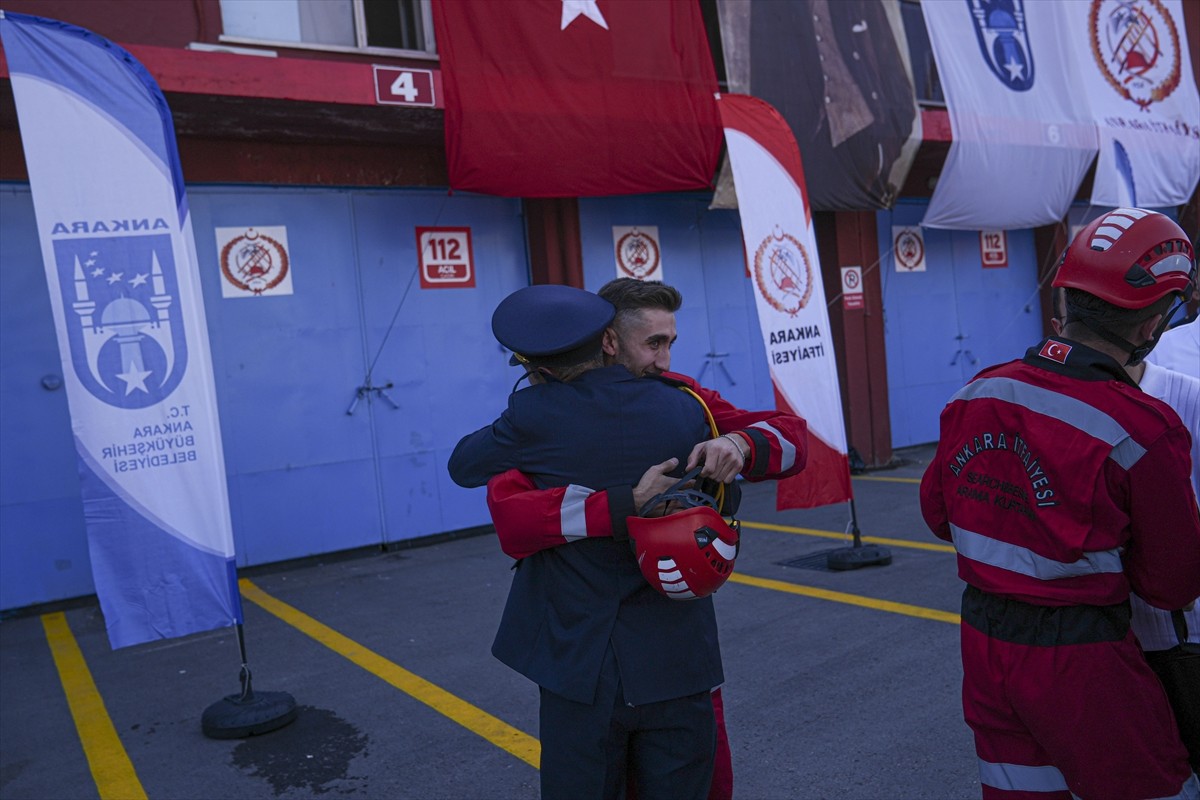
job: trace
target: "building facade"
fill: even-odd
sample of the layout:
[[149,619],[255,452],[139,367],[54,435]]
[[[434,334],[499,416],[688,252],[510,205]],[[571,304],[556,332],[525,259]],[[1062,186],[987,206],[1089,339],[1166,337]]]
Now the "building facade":
[[[746,408],[775,404],[735,210],[711,208],[712,192],[524,201],[447,190],[441,84],[428,0],[305,2],[298,0],[9,0],[6,10],[55,18],[87,28],[128,48],[160,83],[174,116],[205,295],[239,565],[249,566],[361,547],[389,545],[488,524],[483,494],[454,486],[445,463],[459,437],[495,418],[518,375],[489,331],[491,312],[505,295],[532,282],[565,283],[595,289],[618,274],[617,231],[654,229],[663,278],[684,292],[672,365]],[[1068,235],[1067,225],[1005,233],[1003,264],[985,263],[990,251],[978,232],[925,231],[923,270],[897,260],[896,230],[918,224],[951,139],[946,113],[933,98],[921,108],[923,138],[899,200],[888,210],[817,212],[815,221],[850,443],[868,466],[886,466],[896,448],[936,439],[938,413],[948,396],[981,367],[1015,357],[1042,334],[1048,317],[1047,278]],[[90,594],[93,590],[66,398],[8,72],[0,67],[0,610]],[[263,273],[237,260],[235,242],[246,236],[270,236],[286,261],[286,280],[265,288]],[[418,253],[430,236],[465,253],[462,271],[440,275],[424,271]],[[863,303],[852,308],[843,301],[841,267],[863,266]],[[719,75],[723,67],[716,1],[703,6]],[[1173,210],[1195,236],[1195,198],[1188,208]]]

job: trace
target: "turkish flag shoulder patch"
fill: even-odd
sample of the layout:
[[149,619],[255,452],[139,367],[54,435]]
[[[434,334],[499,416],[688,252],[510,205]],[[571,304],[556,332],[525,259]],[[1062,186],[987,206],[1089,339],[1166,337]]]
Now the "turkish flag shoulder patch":
[[1073,346],[1051,339],[1045,342],[1038,355],[1061,364],[1065,364],[1068,356]]

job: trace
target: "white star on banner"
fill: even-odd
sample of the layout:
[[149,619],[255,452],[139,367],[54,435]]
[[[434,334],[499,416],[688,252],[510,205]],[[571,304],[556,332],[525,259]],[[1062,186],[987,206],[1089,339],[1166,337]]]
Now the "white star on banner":
[[137,369],[136,365],[131,362],[128,367],[126,372],[115,375],[126,383],[126,388],[125,395],[127,396],[137,389],[143,392],[148,393],[145,383],[147,377],[152,374],[151,372]]
[[1010,74],[1010,81],[1015,81],[1024,78],[1024,66],[1014,60],[1010,59],[1010,61],[1004,65]]
[[132,287],[140,286],[145,284],[149,276],[145,273],[140,273],[133,277],[129,282]]
[[562,6],[561,31],[565,29],[573,20],[582,15],[591,20],[604,29],[608,31],[608,25],[597,5],[597,0],[562,0]]

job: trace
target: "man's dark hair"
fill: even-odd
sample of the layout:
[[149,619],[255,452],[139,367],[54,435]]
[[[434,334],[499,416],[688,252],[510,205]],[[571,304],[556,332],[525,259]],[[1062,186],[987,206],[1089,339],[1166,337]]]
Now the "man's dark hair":
[[1066,323],[1081,322],[1087,325],[1100,327],[1118,335],[1127,336],[1142,322],[1156,314],[1165,313],[1176,299],[1174,295],[1167,295],[1146,307],[1138,309],[1121,308],[1083,290],[1067,287],[1065,291],[1066,297]]
[[682,306],[682,295],[677,289],[660,281],[644,281],[631,278],[617,278],[606,283],[598,292],[599,296],[610,302],[617,309],[613,324],[616,328],[624,329],[629,318],[639,315],[642,309],[660,309],[674,314]]
[[605,365],[603,353],[598,350],[593,354],[589,354],[586,358],[571,363],[563,364],[561,360],[550,363],[531,358],[526,365],[531,385],[545,382],[545,378],[541,373],[543,368],[561,382],[568,382],[593,369],[601,368]]

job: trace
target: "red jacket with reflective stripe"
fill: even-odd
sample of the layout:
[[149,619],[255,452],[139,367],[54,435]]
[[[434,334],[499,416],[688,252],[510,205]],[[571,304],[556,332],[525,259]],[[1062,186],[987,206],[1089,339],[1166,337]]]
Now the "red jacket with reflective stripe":
[[[511,470],[493,478],[488,484],[487,500],[502,550],[512,558],[523,558],[538,551],[587,537],[612,537],[614,528],[623,529],[625,517],[633,515],[632,487],[595,491],[586,487],[572,486],[538,490],[529,478],[517,470]],[[685,386],[702,398],[712,414],[719,434],[741,432],[751,447],[741,475],[750,482],[783,478],[800,472],[804,468],[807,456],[807,423],[800,417],[781,411],[750,412],[737,408],[714,391],[701,386],[688,376],[665,372],[660,378],[671,384]]]
[[940,442],[921,484],[921,507],[926,522],[937,536],[956,543],[960,578],[983,591],[1041,605],[1109,605],[1125,601],[1131,587],[1154,606],[1179,609],[1200,595],[1200,516],[1190,485],[1190,435],[1172,408],[1139,390],[1111,358],[1070,340],[1050,340],[1028,352],[1026,358],[984,370],[957,394],[942,412]]

